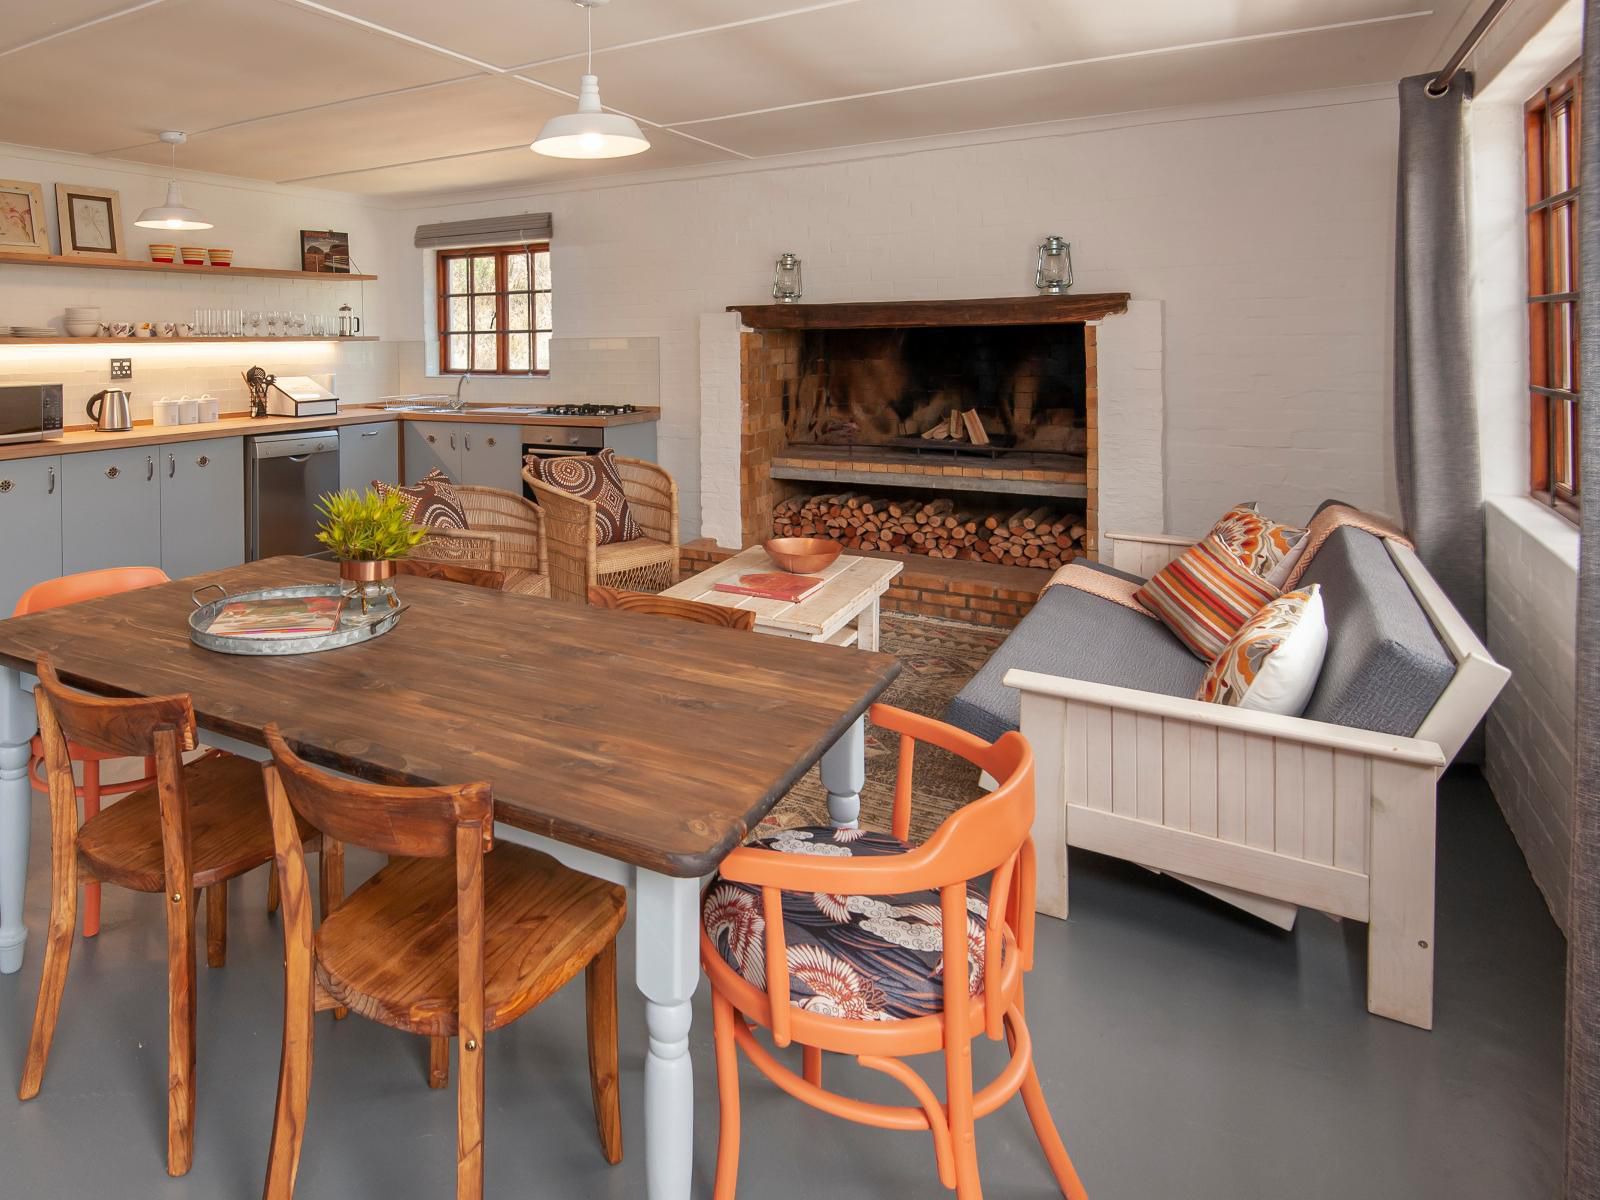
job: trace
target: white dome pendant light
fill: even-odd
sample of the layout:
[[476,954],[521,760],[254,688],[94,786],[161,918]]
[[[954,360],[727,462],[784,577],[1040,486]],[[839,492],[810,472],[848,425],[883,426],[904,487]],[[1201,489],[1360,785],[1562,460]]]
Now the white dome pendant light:
[[[175,178],[169,181],[164,204],[148,208],[141,212],[134,223],[137,227],[162,230],[201,230],[215,227],[201,213],[184,205],[179,184]],[[186,142],[186,134],[178,131],[164,131],[159,134],[160,140],[172,147],[172,160],[174,172],[176,168],[176,148]]]
[[581,81],[577,113],[550,118],[530,146],[534,152],[552,157],[571,159],[598,159],[622,157],[641,153],[651,147],[636,121],[620,114],[604,112],[601,105],[597,77],[592,72],[592,9],[610,0],[574,0],[588,15],[588,65]]

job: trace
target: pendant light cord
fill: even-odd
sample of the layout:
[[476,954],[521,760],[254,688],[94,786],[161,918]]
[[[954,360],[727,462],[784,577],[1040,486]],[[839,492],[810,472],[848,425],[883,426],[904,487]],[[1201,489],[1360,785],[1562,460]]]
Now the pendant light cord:
[[585,5],[587,29],[586,40],[587,46],[586,73],[592,75],[592,23],[593,7]]

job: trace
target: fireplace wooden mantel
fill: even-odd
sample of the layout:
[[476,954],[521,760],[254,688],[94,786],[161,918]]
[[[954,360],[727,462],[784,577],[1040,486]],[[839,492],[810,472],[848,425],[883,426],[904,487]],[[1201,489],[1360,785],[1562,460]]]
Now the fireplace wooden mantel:
[[728,306],[727,311],[740,313],[743,323],[752,329],[771,330],[921,328],[935,327],[1033,325],[1091,322],[1126,311],[1131,294],[1125,293],[1045,295],[956,300],[877,301],[828,304],[769,304]]

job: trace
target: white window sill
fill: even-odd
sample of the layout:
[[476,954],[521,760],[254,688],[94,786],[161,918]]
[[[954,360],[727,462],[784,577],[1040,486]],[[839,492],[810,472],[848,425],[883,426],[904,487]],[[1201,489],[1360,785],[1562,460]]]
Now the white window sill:
[[1577,527],[1545,506],[1526,496],[1498,496],[1488,498],[1487,505],[1536,541],[1560,561],[1571,568],[1575,576],[1578,569],[1580,536]]

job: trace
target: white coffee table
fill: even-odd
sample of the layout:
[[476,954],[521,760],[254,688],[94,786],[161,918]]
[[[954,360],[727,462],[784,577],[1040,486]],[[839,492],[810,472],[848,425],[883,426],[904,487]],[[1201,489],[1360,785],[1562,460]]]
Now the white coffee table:
[[821,589],[797,603],[741,595],[717,590],[716,583],[734,580],[747,573],[782,570],[760,546],[750,548],[664,591],[665,596],[755,611],[755,627],[761,633],[876,651],[879,647],[879,600],[904,566],[898,561],[841,554],[829,567],[815,574],[827,581]]

